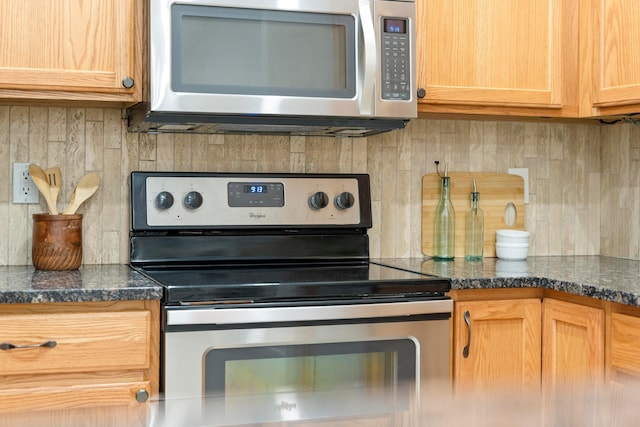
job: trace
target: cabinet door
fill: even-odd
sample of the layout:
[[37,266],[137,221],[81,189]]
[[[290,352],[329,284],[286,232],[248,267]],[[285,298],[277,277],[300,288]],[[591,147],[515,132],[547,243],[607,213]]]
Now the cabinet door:
[[611,316],[610,353],[610,359],[611,379],[616,382],[628,377],[636,381],[640,381],[640,318],[618,313],[612,313]]
[[[562,0],[470,0],[466,1],[436,0],[418,0],[417,54],[418,58],[418,88],[425,88],[426,96],[420,101],[419,110],[425,112],[454,112],[453,105],[463,106],[457,112],[478,113],[483,110],[469,108],[470,105],[493,107],[497,114],[519,114],[513,107],[536,107],[545,109],[549,115],[577,115],[577,39],[578,33],[577,6]],[[563,93],[571,88],[574,110],[562,111],[567,102]],[[540,110],[527,110],[523,108],[520,112],[525,115],[541,114]],[[496,110],[500,107],[512,107],[508,109]]]
[[[612,425],[627,425],[635,425],[637,418],[637,394],[640,384],[640,317],[617,313],[610,313],[610,326],[607,341],[608,362],[607,371],[607,378],[612,391],[612,398],[617,405],[619,415],[615,420],[611,420]],[[624,410],[628,408],[632,410]]]
[[[104,100],[126,99],[133,100],[141,93],[136,86],[128,87],[127,77],[136,80],[135,31],[142,31],[141,27],[135,25],[140,11],[136,9],[141,4],[136,0],[3,0],[0,4],[0,38],[2,45],[0,52],[0,98],[100,99],[100,97],[81,96],[76,93],[101,93]],[[59,96],[59,92],[72,92],[65,96]]]
[[[504,388],[525,390],[538,389],[540,384],[540,345],[541,304],[539,299],[522,299],[516,300],[482,301],[456,302],[455,306],[454,323],[454,374],[457,390],[463,392],[477,390],[487,390]],[[468,355],[465,349],[468,345]]]
[[[628,104],[640,104],[640,58],[638,54],[637,44],[640,39],[640,11],[637,0],[590,0],[589,8],[584,11],[585,17],[581,37],[590,43],[590,50],[587,54],[593,54],[592,67],[593,106],[602,108],[628,105],[627,112],[637,112],[637,105],[632,106]],[[624,113],[626,109],[618,109],[612,113]]]
[[546,389],[563,389],[577,385],[581,387],[588,384],[597,385],[604,377],[604,310],[568,302],[551,299],[544,299],[543,304],[543,321],[542,368],[543,384]]

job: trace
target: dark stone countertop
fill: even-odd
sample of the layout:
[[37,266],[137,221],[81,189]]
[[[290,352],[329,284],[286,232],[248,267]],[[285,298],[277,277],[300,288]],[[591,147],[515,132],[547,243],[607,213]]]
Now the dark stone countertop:
[[633,306],[640,306],[640,261],[602,256],[557,256],[555,257],[530,257],[524,261],[510,261],[493,258],[485,258],[481,261],[469,261],[459,258],[449,262],[435,261],[430,258],[386,259],[377,259],[372,261],[412,271],[452,279],[452,289],[526,288],[537,287],[565,292]]
[[[640,307],[640,261],[600,256],[559,256],[555,257],[530,257],[525,261],[507,261],[494,258],[487,258],[477,262],[466,261],[460,258],[450,262],[435,261],[430,258],[395,258],[373,259],[372,261],[407,270],[451,279],[453,289],[525,288],[538,287]],[[84,265],[75,271],[39,271],[30,266],[0,266],[0,304],[21,303],[73,302],[93,302],[104,301],[162,299],[162,287],[125,265],[108,265]]]
[[0,266],[0,304],[36,303],[73,302],[90,302],[132,300],[159,300],[162,296],[162,289],[159,285],[133,270],[126,265],[83,265],[78,270],[64,271],[46,271],[36,270],[31,266]]

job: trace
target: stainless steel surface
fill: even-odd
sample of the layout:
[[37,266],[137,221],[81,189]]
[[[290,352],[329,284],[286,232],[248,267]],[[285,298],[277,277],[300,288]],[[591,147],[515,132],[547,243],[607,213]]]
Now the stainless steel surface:
[[[301,12],[353,15],[359,27],[361,18],[360,13],[361,8],[359,0],[301,0],[289,3],[273,0],[152,0],[150,16],[151,27],[150,36],[151,45],[150,82],[151,86],[150,105],[152,111],[174,111],[197,113],[292,115],[359,116],[372,116],[372,105],[365,105],[365,109],[361,109],[359,98],[363,87],[358,88],[358,96],[353,99],[333,99],[320,102],[312,98],[281,96],[218,94],[175,92],[171,91],[171,48],[171,32],[166,30],[171,27],[171,7],[175,4],[181,4],[226,7],[237,7],[260,10],[283,10]],[[374,6],[367,1],[363,1],[369,10]],[[356,51],[356,57],[360,57],[362,52]]]
[[199,397],[203,395],[203,355],[213,348],[239,348],[256,346],[315,343],[325,343],[371,341],[406,338],[413,340],[417,346],[419,364],[416,368],[416,394],[421,384],[435,383],[442,384],[447,382],[449,373],[449,337],[450,319],[442,320],[395,322],[385,322],[382,318],[380,322],[349,324],[276,327],[272,328],[258,327],[247,329],[234,329],[169,332],[165,333],[164,352],[165,356],[164,379],[165,398],[169,399]]
[[[323,179],[276,178],[239,176],[221,177],[150,177],[146,179],[147,193],[147,224],[151,226],[204,226],[213,224],[221,226],[262,225],[285,225],[289,226],[319,224],[356,224],[360,223],[359,193],[357,180],[351,178]],[[284,199],[281,206],[265,206],[261,203],[261,197],[256,197],[256,203],[245,206],[233,206],[227,202],[230,191],[238,191],[242,192],[242,188],[230,190],[229,185],[234,183],[245,184],[283,184]],[[308,200],[317,192],[327,193],[329,204],[323,209],[312,209]],[[348,192],[354,196],[354,205],[347,209],[341,209],[333,200],[343,192]],[[194,191],[202,195],[202,205],[196,209],[189,209],[184,202],[185,196]],[[171,207],[164,209],[157,206],[158,195],[169,193],[174,200]]]
[[[360,136],[375,128],[369,119],[356,124],[323,122],[304,121],[304,117],[407,120],[417,116],[415,52],[415,1],[402,0],[299,0],[293,3],[274,0],[152,0],[150,8],[150,87],[146,114],[139,114],[136,109],[130,109],[130,130],[146,130],[143,121],[155,122],[150,130],[162,132],[251,132],[317,134],[328,134],[336,136]],[[176,48],[172,40],[171,7],[176,4],[309,13],[353,17],[355,24],[355,40],[348,39],[347,43],[355,56],[355,95],[342,97],[326,95],[319,96],[288,94],[284,95],[252,93],[213,93],[207,90],[197,91],[173,90],[172,49]],[[403,76],[409,82],[408,99],[383,99],[381,86],[386,76],[381,69],[386,48],[382,43],[382,17],[407,20],[408,47],[401,50],[409,56],[409,66]],[[269,124],[250,121],[250,116],[288,117],[292,120]],[[247,120],[207,121],[205,116],[243,117]],[[163,114],[172,115],[168,122],[163,122]],[[387,130],[399,127],[388,120],[390,126]],[[296,92],[293,86],[289,92]]]
[[447,281],[369,262],[367,229],[372,225],[370,181],[366,174],[280,174],[131,172],[132,208],[131,264],[164,285],[161,389],[164,393],[163,418],[170,425],[198,424],[223,425],[368,416],[413,416],[417,400],[446,392],[449,380],[450,318],[454,303],[443,294],[450,287]]
[[[413,2],[353,0],[303,0],[287,3],[276,0],[151,0],[151,62],[150,66],[151,102],[151,111],[175,111],[196,113],[243,114],[337,116],[358,117],[386,116],[383,114],[375,114],[372,102],[378,56],[379,43],[378,36],[373,30],[379,28],[379,22],[372,22],[383,13],[388,13],[395,17],[405,15],[415,23],[415,6]],[[166,29],[171,28],[170,13],[171,6],[176,3],[195,5],[250,8],[257,9],[350,15],[355,18],[357,27],[362,29],[364,33],[363,38],[356,45],[356,58],[365,58],[363,63],[357,64],[359,78],[356,97],[351,99],[325,99],[321,101],[310,97],[219,94],[191,93],[179,93],[170,91],[171,83],[171,50],[167,48],[171,43],[171,32]],[[415,97],[408,102],[387,102],[394,105],[394,112],[387,111],[388,117],[415,117],[417,108]],[[375,10],[379,6],[382,12]],[[360,52],[364,45],[365,52]],[[211,111],[213,104],[216,111]]]
[[[410,420],[412,415],[398,409],[395,413],[389,401],[379,394],[363,392],[359,394],[340,392],[328,393],[280,393],[278,397],[259,395],[248,399],[202,398],[167,399],[155,405],[162,409],[156,409],[155,419],[148,425],[154,427],[199,426],[215,427],[220,426],[269,426],[274,425],[282,427],[302,424],[296,420],[317,420],[317,425],[328,426],[335,424],[343,427],[386,426],[384,422],[393,416],[395,420],[401,419]],[[276,413],[281,413],[280,422],[272,424],[265,420],[269,414],[273,417]],[[402,424],[392,424],[403,427],[425,427],[419,424],[407,422]],[[228,408],[233,404],[242,409],[232,413]],[[383,408],[390,408],[387,414],[381,415]],[[271,411],[263,411],[262,408],[269,408]],[[295,404],[288,403],[295,400]],[[342,416],[338,412],[345,412]],[[354,416],[348,413],[359,415]]]
[[[401,114],[406,117],[414,118],[417,117],[417,108],[416,51],[415,45],[416,35],[416,10],[415,3],[404,1],[383,1],[379,0],[375,2],[375,13],[374,22],[376,33],[376,41],[379,47],[381,45],[380,36],[382,34],[381,23],[381,17],[386,16],[397,17],[409,17],[407,32],[409,33],[409,57],[412,59],[409,61],[410,99],[404,103],[394,100],[383,99],[382,94],[382,88],[385,77],[378,58],[376,69],[376,74],[375,115],[378,117],[393,117]],[[410,110],[409,106],[413,106]]]
[[453,302],[449,299],[440,300],[362,304],[317,306],[272,307],[220,308],[166,308],[166,324],[171,326],[182,325],[229,325],[247,323],[319,321],[345,319],[364,319],[442,313],[451,313],[453,308]]

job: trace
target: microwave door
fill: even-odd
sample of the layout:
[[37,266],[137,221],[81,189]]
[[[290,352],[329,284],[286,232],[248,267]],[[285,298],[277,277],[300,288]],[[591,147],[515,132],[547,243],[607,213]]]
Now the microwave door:
[[373,104],[376,73],[376,42],[372,3],[368,0],[349,0],[333,1],[299,0],[288,5],[275,1],[240,0],[232,2],[205,0],[182,0],[178,3],[170,0],[151,0],[151,110],[196,113],[274,115],[367,117],[374,114]]

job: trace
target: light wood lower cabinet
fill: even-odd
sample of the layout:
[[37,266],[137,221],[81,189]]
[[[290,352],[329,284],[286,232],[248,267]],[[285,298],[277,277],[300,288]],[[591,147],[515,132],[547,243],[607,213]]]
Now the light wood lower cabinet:
[[630,380],[640,381],[640,318],[620,313],[611,313],[609,346],[610,358],[609,367],[611,380],[617,382],[626,382]]
[[541,351],[540,326],[541,304],[539,299],[513,299],[509,300],[475,301],[455,302],[454,333],[454,375],[456,390],[460,392],[507,388],[526,389],[539,387],[541,366],[540,359]]
[[562,390],[573,387],[595,386],[602,383],[604,378],[605,358],[605,314],[603,309],[547,298],[542,303],[543,314],[542,333],[542,377],[544,390]]
[[72,414],[82,412],[87,415],[102,408],[121,408],[111,414],[134,413],[137,419],[148,409],[144,403],[158,392],[159,358],[159,301],[123,301],[106,303],[78,303],[5,305],[0,315],[0,420],[15,417],[24,417],[32,411],[34,418],[46,412]]
[[[605,310],[600,307],[546,297],[542,290],[537,297],[531,290],[522,290],[523,298],[517,298],[518,291],[496,292],[475,290],[466,294],[462,291],[454,293],[453,372],[455,387],[458,392],[499,389],[537,391],[542,385],[547,392],[575,385],[601,384],[605,377]],[[640,356],[634,354],[634,345],[640,349],[640,332],[636,333],[637,337],[628,338],[636,326],[640,331],[640,318],[614,317],[613,336],[625,336],[626,341],[620,338],[611,345],[612,363],[624,372],[637,372],[640,377]]]
[[607,379],[612,391],[611,398],[617,403],[615,418],[611,418],[611,425],[633,425],[637,423],[637,398],[640,385],[640,310],[634,309],[632,315],[624,313],[612,312],[609,317],[607,347]]

